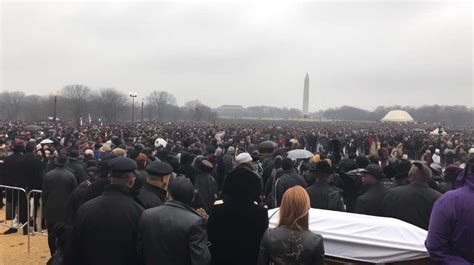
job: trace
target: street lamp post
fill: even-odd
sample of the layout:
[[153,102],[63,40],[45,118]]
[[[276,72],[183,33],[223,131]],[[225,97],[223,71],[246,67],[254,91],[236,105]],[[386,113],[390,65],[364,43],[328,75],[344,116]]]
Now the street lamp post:
[[57,117],[57,98],[59,94],[58,90],[57,92],[56,90],[53,94],[54,98],[54,108],[53,123],[56,123]]
[[142,98],[141,105],[141,121],[143,124],[144,118],[144,102]]
[[139,95],[135,92],[130,92],[129,95],[130,98],[131,96],[132,100],[132,123],[134,123],[134,102],[135,98]]

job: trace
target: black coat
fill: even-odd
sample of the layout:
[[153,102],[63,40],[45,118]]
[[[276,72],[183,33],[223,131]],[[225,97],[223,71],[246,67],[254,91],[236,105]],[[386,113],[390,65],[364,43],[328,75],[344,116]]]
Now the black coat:
[[28,181],[20,174],[23,172],[22,165],[23,155],[20,153],[14,153],[7,157],[6,157],[3,163],[4,171],[3,181],[3,185],[22,187],[26,187]]
[[78,210],[82,204],[85,192],[91,184],[87,181],[84,181],[77,186],[70,196],[67,203],[67,211],[66,222],[72,224],[74,220]]
[[266,209],[252,203],[244,205],[237,205],[227,202],[223,204],[214,206],[211,211],[207,226],[212,258],[212,264],[219,265],[223,264],[230,265],[239,265],[256,264],[258,256],[260,241],[264,233],[268,227],[268,213]]
[[341,190],[331,186],[325,181],[316,179],[316,181],[311,186],[306,189],[310,198],[311,208],[323,209],[328,210],[345,211],[342,197],[342,192]]
[[53,225],[59,222],[66,222],[67,205],[67,201],[77,185],[76,179],[72,173],[66,168],[57,166],[56,168],[48,172],[43,179],[42,192],[42,200],[44,216],[47,226]]
[[161,206],[145,210],[140,220],[138,230],[138,243],[137,247],[139,255],[144,264],[151,265],[159,264],[162,265],[186,265],[191,264],[202,265],[209,264],[211,258],[207,244],[207,238],[205,220],[194,210],[190,207],[178,201],[170,201]]
[[67,248],[65,254],[65,265],[71,264],[84,265],[102,265],[106,264],[123,265],[133,265],[138,263],[136,248],[137,225],[144,209],[134,201],[130,194],[130,189],[126,187],[117,185],[109,185],[100,196],[85,203],[80,207],[75,219],[73,231]]
[[282,176],[277,179],[276,188],[277,201],[278,207],[281,203],[281,201],[286,190],[293,187],[298,185],[304,188],[308,187],[307,186],[307,183],[303,176],[297,173],[295,169],[293,167],[292,169],[284,170],[280,173],[281,175]]
[[70,157],[69,161],[68,166],[72,171],[75,177],[76,177],[77,183],[82,183],[85,179],[87,173],[86,172],[84,168],[84,165],[79,161],[75,159],[71,159]]
[[165,204],[167,191],[159,187],[150,184],[145,182],[144,184],[139,191],[137,196],[136,197],[137,201],[145,208],[143,209],[148,209]]
[[29,153],[24,155],[21,163],[22,167],[22,171],[21,175],[25,177],[26,185],[29,189],[41,189],[44,172],[43,162],[33,153]]
[[393,217],[412,224],[426,230],[428,230],[429,220],[434,202],[442,195],[439,192],[429,187],[426,183],[416,181],[407,185],[394,188],[388,191],[383,201],[383,207],[384,215],[388,217]]
[[368,188],[368,190],[362,195],[358,197],[356,204],[354,213],[370,215],[377,216],[384,216],[383,213],[382,203],[385,196],[387,192],[387,190],[382,184],[378,183]]
[[217,185],[214,179],[210,173],[202,172],[197,175],[195,179],[194,187],[195,191],[195,198],[193,204],[193,208],[197,209],[202,208],[209,214],[210,209],[214,202],[217,197],[218,191]]
[[311,232],[312,231],[295,231],[285,226],[281,226],[274,229],[268,229],[265,233],[262,239],[258,261],[258,265],[266,265],[274,263],[277,264],[297,264],[320,265],[324,265],[324,246],[322,236]]

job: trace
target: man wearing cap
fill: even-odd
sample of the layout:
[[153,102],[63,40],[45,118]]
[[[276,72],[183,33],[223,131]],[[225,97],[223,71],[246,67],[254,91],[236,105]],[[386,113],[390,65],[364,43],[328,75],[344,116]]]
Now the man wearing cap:
[[355,208],[354,213],[370,215],[377,216],[383,216],[382,202],[387,190],[381,182],[382,176],[382,170],[379,165],[375,164],[369,164],[364,170],[361,178],[362,184],[365,188],[365,193],[358,197]]
[[162,205],[166,200],[167,188],[173,168],[168,163],[164,162],[157,161],[153,161],[146,167],[146,171],[148,174],[146,181],[139,191],[137,199],[144,208],[147,209]]
[[109,179],[110,185],[106,186],[104,192],[99,196],[83,204],[78,211],[74,223],[74,227],[67,250],[65,251],[64,264],[68,265],[73,264],[101,265],[105,264],[124,265],[132,265],[137,264],[136,243],[137,224],[144,209],[131,197],[131,188],[134,184],[135,178],[134,172],[137,167],[136,163],[131,159],[123,157],[118,157],[110,160],[110,170]]
[[166,265],[185,265],[192,264],[201,265],[209,264],[211,256],[207,244],[208,239],[206,229],[206,223],[199,213],[190,207],[194,194],[193,186],[190,180],[184,177],[176,177],[170,181],[168,189],[169,200],[164,205],[145,210],[140,220],[138,227],[138,241],[137,248],[141,263],[149,265],[159,264]]
[[309,168],[309,172],[315,180],[313,184],[306,189],[310,198],[311,208],[312,208],[341,211],[345,211],[341,190],[330,185],[331,178],[335,171],[331,166],[326,160],[321,160],[313,165]]
[[399,186],[388,191],[384,199],[382,204],[384,215],[388,217],[393,217],[412,224],[421,228],[427,230],[432,209],[434,203],[441,195],[439,192],[429,187],[427,183],[431,180],[432,174],[431,170],[422,161],[415,161],[412,166],[408,175],[409,184],[404,186]]
[[72,150],[69,152],[68,159],[68,166],[72,171],[76,178],[78,184],[81,183],[85,180],[86,174],[83,163],[79,160],[79,152],[76,150]]
[[68,161],[66,156],[60,156],[55,159],[55,168],[47,173],[43,179],[42,188],[42,200],[43,212],[48,232],[48,243],[51,255],[54,255],[56,248],[56,236],[53,232],[54,226],[58,223],[66,222],[66,214],[67,212],[66,203],[72,193],[77,186],[77,182],[75,176],[67,167]]

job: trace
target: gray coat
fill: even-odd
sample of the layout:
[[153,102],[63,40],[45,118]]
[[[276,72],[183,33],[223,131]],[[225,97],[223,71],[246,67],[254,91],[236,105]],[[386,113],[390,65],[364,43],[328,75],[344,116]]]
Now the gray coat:
[[140,220],[138,228],[138,253],[143,263],[150,265],[154,264],[171,265],[202,265],[209,264],[211,258],[207,243],[207,236],[205,220],[195,211],[190,207],[178,201],[168,201],[164,205],[157,207],[145,210]]
[[324,265],[324,247],[322,235],[315,234],[310,231],[299,231],[293,230],[285,226],[281,226],[274,229],[268,229],[265,233],[261,241],[260,250],[258,260],[258,265],[266,265],[270,264],[281,265],[297,264],[302,265]]
[[48,172],[43,179],[42,190],[42,201],[45,220],[47,225],[49,226],[59,222],[64,222],[66,217],[66,209],[67,201],[77,185],[76,179],[73,173],[65,167],[56,167],[56,168]]

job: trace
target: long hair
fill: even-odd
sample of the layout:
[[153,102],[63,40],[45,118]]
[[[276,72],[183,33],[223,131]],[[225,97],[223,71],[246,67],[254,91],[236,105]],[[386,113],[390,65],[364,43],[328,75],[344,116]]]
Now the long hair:
[[309,196],[305,189],[300,186],[296,186],[289,189],[284,193],[282,201],[280,208],[280,213],[279,226],[287,226],[291,229],[301,231],[305,230],[309,230],[308,223],[309,216],[310,202]]

